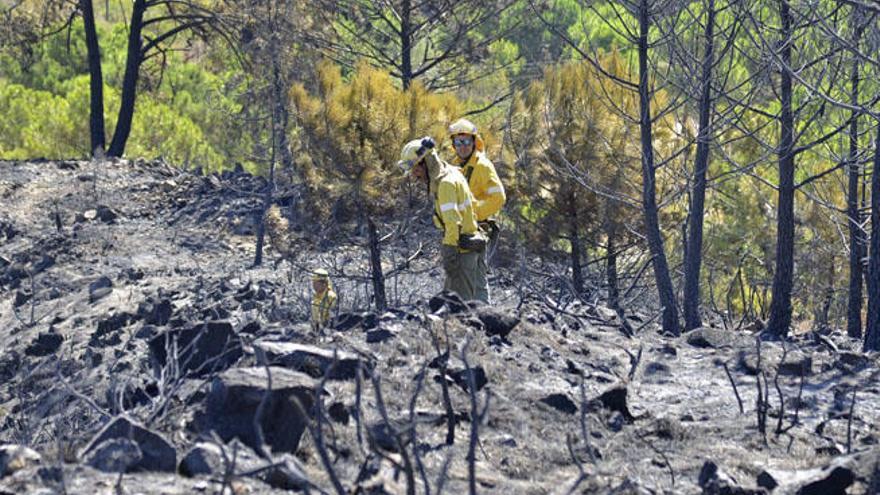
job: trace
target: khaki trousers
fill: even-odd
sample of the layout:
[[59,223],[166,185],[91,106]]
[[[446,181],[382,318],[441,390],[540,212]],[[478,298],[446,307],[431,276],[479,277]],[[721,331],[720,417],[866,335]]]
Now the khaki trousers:
[[441,249],[442,263],[446,277],[444,285],[444,289],[458,293],[464,301],[477,299],[477,286],[480,275],[480,253],[472,252],[460,253],[457,247],[442,245]]
[[488,276],[488,272],[487,255],[488,249],[476,254],[478,254],[477,265],[475,276],[475,288],[474,299],[489,303],[490,301],[490,296]]

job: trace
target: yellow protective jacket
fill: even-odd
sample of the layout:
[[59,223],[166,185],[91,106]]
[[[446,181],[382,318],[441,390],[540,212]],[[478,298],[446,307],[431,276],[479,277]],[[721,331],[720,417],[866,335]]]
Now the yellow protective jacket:
[[474,208],[474,200],[465,178],[458,169],[450,166],[441,160],[434,151],[425,157],[430,181],[430,189],[434,197],[434,222],[437,227],[444,231],[442,245],[457,247],[460,234],[474,234],[478,230]]
[[475,199],[475,213],[478,221],[485,221],[500,211],[506,202],[506,196],[504,188],[493,164],[482,151],[475,150],[469,158],[467,162],[463,163],[460,158],[456,157],[456,165],[460,167],[463,175],[467,178],[469,188]]
[[337,300],[337,296],[332,287],[328,283],[328,287],[323,293],[315,293],[311,305],[311,319],[312,323],[323,328],[329,321],[331,316],[331,310],[336,306]]

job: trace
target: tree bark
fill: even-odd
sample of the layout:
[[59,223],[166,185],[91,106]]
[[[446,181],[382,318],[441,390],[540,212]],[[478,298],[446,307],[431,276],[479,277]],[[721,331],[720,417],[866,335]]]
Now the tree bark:
[[377,311],[382,312],[387,308],[387,304],[385,288],[385,282],[384,275],[381,264],[381,252],[379,242],[378,230],[371,217],[367,217],[369,236],[369,249],[371,269],[371,276],[374,292],[375,302]]
[[871,220],[870,253],[867,282],[868,288],[868,311],[864,346],[864,350],[880,351],[880,125],[878,125],[877,130],[871,187]]
[[777,203],[777,237],[775,271],[772,289],[770,314],[767,331],[774,336],[783,337],[787,335],[791,324],[792,312],[791,298],[793,286],[794,257],[794,179],[795,163],[793,151],[793,141],[792,78],[788,68],[791,67],[792,20],[788,0],[780,0],[780,17],[782,28],[781,57],[785,67],[781,68],[781,81],[780,94],[781,106],[779,122],[781,127],[778,154],[778,171],[779,179]]
[[680,329],[673,285],[670,276],[661,233],[659,226],[659,215],[656,200],[656,181],[654,163],[651,113],[650,108],[650,84],[648,62],[648,36],[650,21],[648,0],[640,0],[638,9],[639,27],[638,49],[639,69],[640,130],[641,138],[643,190],[642,196],[646,235],[652,257],[652,261],[660,302],[662,306],[662,331],[676,336],[680,334]]
[[582,270],[581,255],[582,245],[577,222],[578,218],[576,212],[572,212],[569,216],[569,223],[571,251],[572,282],[577,295],[583,294],[584,286]]
[[119,157],[123,156],[127,140],[130,134],[135,106],[137,86],[139,75],[139,71],[143,56],[141,35],[144,14],[147,8],[147,0],[134,0],[130,22],[125,73],[124,74],[120,108],[116,126],[108,152],[110,156]]
[[[278,124],[278,107],[277,94],[274,89],[269,92],[270,101],[268,103],[271,113],[270,129],[271,135],[270,163],[269,176],[264,193],[264,201],[259,216],[256,220],[257,228],[254,266],[260,266],[262,262],[263,250],[265,236],[266,214],[272,204],[273,200],[275,184],[275,177],[276,155],[279,131]],[[270,43],[272,43],[271,50],[276,46],[274,38]]]
[[709,150],[712,134],[711,114],[713,103],[711,87],[712,72],[714,61],[714,42],[715,4],[714,0],[708,0],[708,8],[705,32],[705,51],[702,68],[701,81],[701,93],[699,107],[699,124],[697,148],[693,178],[694,187],[691,196],[691,202],[684,274],[683,310],[686,331],[702,326],[699,310],[700,306],[700,279],[706,186],[706,177],[709,160]]
[[616,240],[616,235],[613,230],[608,233],[606,264],[606,282],[608,286],[608,299],[609,307],[616,311],[620,306],[617,265]]
[[[849,140],[847,208],[847,215],[850,246],[849,265],[849,283],[847,317],[847,332],[850,337],[861,339],[862,335],[862,326],[861,317],[863,293],[862,289],[863,279],[862,259],[865,253],[865,241],[861,223],[861,215],[859,211],[859,193],[860,167],[858,161],[858,115],[853,115],[850,125]],[[854,60],[850,77],[851,91],[851,105],[859,105],[859,60]],[[856,29],[854,44],[858,46],[862,31],[860,27]]]
[[401,23],[400,27],[401,53],[401,78],[403,89],[407,90],[411,84],[413,78],[412,69],[412,49],[411,16],[412,6],[410,0],[403,0],[401,7]]
[[92,0],[80,0],[80,8],[83,16],[90,80],[90,156],[99,157],[104,154],[106,141],[104,118],[103,93],[103,81],[100,48],[97,34]]

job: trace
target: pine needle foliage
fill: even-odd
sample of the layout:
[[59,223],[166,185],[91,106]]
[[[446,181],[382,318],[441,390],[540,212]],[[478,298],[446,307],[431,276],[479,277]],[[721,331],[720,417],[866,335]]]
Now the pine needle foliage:
[[401,186],[405,179],[395,165],[404,142],[430,134],[440,143],[445,133],[445,128],[461,111],[462,106],[453,95],[433,94],[416,82],[406,91],[399,89],[388,74],[361,62],[348,80],[344,79],[339,67],[329,62],[323,62],[318,66],[315,90],[310,93],[303,84],[294,86],[290,95],[299,128],[295,134],[303,151],[302,170],[312,196],[314,212],[324,219],[331,215],[337,222],[351,219],[356,212],[371,215],[385,214],[402,205]]

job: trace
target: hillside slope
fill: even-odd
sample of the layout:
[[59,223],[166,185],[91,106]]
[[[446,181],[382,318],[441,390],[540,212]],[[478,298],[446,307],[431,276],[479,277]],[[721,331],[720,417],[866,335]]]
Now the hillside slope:
[[[370,313],[361,267],[366,254],[332,238],[319,245],[300,238],[293,258],[282,260],[270,249],[263,267],[252,268],[254,244],[252,219],[264,181],[248,175],[195,176],[158,162],[0,162],[0,445],[0,493],[279,493],[290,489],[335,492],[334,476],[345,493],[406,493],[410,483],[418,493],[465,492],[469,485],[469,450],[473,449],[474,485],[479,493],[772,493],[831,493],[870,493],[879,486],[880,395],[877,355],[864,355],[843,335],[801,335],[788,342],[762,342],[752,331],[703,328],[676,339],[659,335],[648,308],[627,308],[635,338],[626,337],[616,314],[598,303],[556,303],[549,291],[525,294],[522,304],[511,273],[496,269],[493,308],[437,298],[442,276],[431,258],[433,239],[423,239],[425,253],[389,283],[394,308],[383,314]],[[332,267],[342,302],[336,328],[317,335],[308,326],[308,268]],[[385,248],[391,270],[418,246],[411,233]],[[454,443],[447,445],[449,418],[455,427]]]

